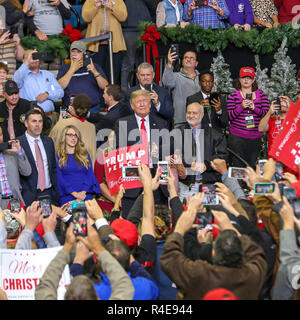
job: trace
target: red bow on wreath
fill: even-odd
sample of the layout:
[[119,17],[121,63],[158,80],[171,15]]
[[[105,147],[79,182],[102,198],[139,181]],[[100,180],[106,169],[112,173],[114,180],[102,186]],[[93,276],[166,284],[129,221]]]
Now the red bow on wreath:
[[[146,28],[146,32],[140,37],[146,44],[146,58],[148,63],[151,63],[150,55],[150,51],[152,47],[152,52],[153,60],[155,60],[158,55],[158,51],[156,41],[160,38],[160,34],[161,34],[156,28],[156,24],[152,25],[154,26],[147,26]],[[160,75],[160,63],[159,59],[157,59],[156,64],[156,83],[160,82],[159,81]]]
[[69,35],[69,42],[71,43],[75,41],[79,40],[83,37],[82,36],[81,32],[77,29],[73,29],[72,25],[70,22],[65,28],[64,30],[63,28],[62,34]]

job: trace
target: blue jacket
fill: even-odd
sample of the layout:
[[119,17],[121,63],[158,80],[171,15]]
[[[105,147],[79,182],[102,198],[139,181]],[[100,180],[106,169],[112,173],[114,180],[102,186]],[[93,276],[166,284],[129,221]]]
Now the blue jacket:
[[[131,300],[157,300],[158,298],[159,289],[158,288],[154,281],[148,279],[143,277],[132,278],[129,272],[128,274],[135,289],[133,299]],[[110,283],[108,279],[105,274],[100,273],[101,278],[101,282],[94,285],[96,291],[98,295],[101,300],[108,300],[111,294],[111,290]]]
[[241,25],[248,24],[252,26],[254,21],[254,17],[252,7],[249,1],[250,0],[226,0],[226,3],[230,13],[228,20],[231,26],[237,24]]
[[[172,5],[169,0],[163,0],[162,3],[165,10],[165,23],[168,24],[177,24],[177,19],[175,9]],[[183,7],[180,1],[178,0],[177,1],[177,3],[180,14],[180,21],[182,21],[183,11]]]

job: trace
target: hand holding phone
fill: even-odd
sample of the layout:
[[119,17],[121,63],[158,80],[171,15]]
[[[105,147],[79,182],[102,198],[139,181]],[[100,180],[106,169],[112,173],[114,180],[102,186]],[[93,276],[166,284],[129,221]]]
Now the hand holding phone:
[[38,200],[42,209],[42,213],[44,218],[46,218],[50,216],[52,212],[51,200],[50,196],[46,195],[44,196],[42,196],[38,197]]

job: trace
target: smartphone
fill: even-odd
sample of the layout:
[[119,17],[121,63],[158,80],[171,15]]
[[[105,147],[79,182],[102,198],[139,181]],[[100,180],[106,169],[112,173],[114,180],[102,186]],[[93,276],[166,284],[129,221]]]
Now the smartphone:
[[293,208],[295,217],[298,219],[300,219],[300,198],[296,198],[292,203]]
[[75,94],[71,94],[69,97],[69,105],[73,105],[73,102],[75,98],[77,95]]
[[208,4],[208,0],[195,0],[195,6],[197,7],[201,7],[209,5]]
[[61,117],[64,119],[67,119],[68,118],[67,113],[68,115],[68,108],[66,107],[61,107],[60,110]]
[[8,142],[2,142],[4,143],[0,143],[0,152],[6,150],[8,150],[12,148],[12,144]]
[[127,167],[122,167],[122,175],[123,179],[127,179],[125,180],[132,179],[139,179],[138,167],[136,166],[125,166]]
[[40,196],[38,199],[40,203],[40,207],[44,210],[42,210],[42,213],[45,219],[46,218],[52,213],[51,201],[51,197],[47,195],[43,196]]
[[271,183],[255,183],[254,186],[254,194],[262,195],[267,194],[273,193],[275,190],[275,184]]
[[209,99],[209,104],[211,105],[213,100],[218,100],[219,96],[220,95],[216,92],[214,92],[210,94]]
[[233,178],[240,179],[244,179],[248,177],[248,175],[246,171],[246,168],[234,167],[229,167],[228,172],[228,177]]
[[90,63],[90,54],[87,52],[85,52],[83,56],[83,67],[87,67]]
[[175,52],[178,59],[179,55],[179,45],[177,44],[171,44],[170,51],[172,53],[174,53]]
[[282,163],[280,162],[276,162],[276,170],[274,176],[274,177],[277,183],[278,182],[284,180],[283,177],[284,172]]
[[9,201],[10,205],[10,211],[14,213],[19,213],[21,210],[21,204],[20,200],[16,199],[12,199]]
[[159,161],[158,163],[159,177],[159,181],[162,182],[168,182],[167,178],[169,174],[169,166],[167,161]]
[[260,174],[262,178],[264,175],[264,164],[268,161],[265,159],[261,160],[259,160],[258,163]]
[[210,212],[198,212],[196,216],[196,223],[198,224],[197,229],[209,228],[207,227],[210,226],[214,223],[214,217],[212,213]]
[[73,227],[73,232],[75,236],[76,237],[80,236],[85,237],[87,236],[87,212],[86,207],[84,202],[76,202],[72,204]]
[[35,52],[33,53],[32,54],[32,59],[35,60],[47,60],[48,56],[47,52]]
[[215,205],[219,204],[219,197],[216,193],[216,185],[212,184],[208,184],[204,185],[200,185],[199,190],[199,192],[204,192],[205,194],[202,204],[205,205]]
[[247,93],[246,96],[247,101],[248,100],[252,100],[252,93]]
[[150,93],[151,91],[151,84],[145,84],[144,86],[145,90],[149,91]]
[[290,203],[297,198],[295,190],[295,188],[291,187],[284,187],[283,190],[283,194],[287,199],[289,202]]

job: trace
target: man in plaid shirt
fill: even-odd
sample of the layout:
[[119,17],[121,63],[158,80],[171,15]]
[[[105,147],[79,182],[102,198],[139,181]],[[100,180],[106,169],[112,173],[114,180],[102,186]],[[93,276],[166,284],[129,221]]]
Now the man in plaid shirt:
[[211,28],[215,29],[219,28],[219,24],[222,28],[226,28],[225,20],[229,17],[229,11],[227,6],[225,0],[208,0],[204,1],[204,5],[199,7],[197,5],[197,0],[187,0],[184,5],[183,20],[196,24],[198,24],[205,28],[211,27]]

